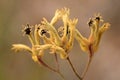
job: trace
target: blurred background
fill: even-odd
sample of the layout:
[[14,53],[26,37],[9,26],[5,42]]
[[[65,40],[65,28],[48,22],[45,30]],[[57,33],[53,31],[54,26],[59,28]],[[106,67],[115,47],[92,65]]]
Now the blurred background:
[[[64,7],[70,8],[70,16],[73,20],[73,18],[78,18],[79,20],[77,27],[82,34],[87,37],[89,36],[89,28],[87,24],[86,24],[90,17],[92,17],[96,13],[101,13],[105,22],[110,22],[111,26],[109,30],[103,35],[98,52],[96,53],[94,57],[91,65],[84,80],[120,80],[120,35],[119,37],[120,31],[120,4],[119,0],[0,0],[0,80],[61,80],[60,76],[57,74],[51,71],[36,63],[31,59],[31,55],[30,55],[26,52],[15,53],[14,51],[11,51],[11,45],[14,43],[21,43],[25,44],[30,45],[30,44],[26,36],[23,36],[22,29],[21,25],[28,23],[32,25],[39,24],[43,17],[47,18],[48,21],[50,21],[54,15],[56,9],[60,9]],[[87,62],[87,54],[83,53],[80,49],[78,44],[75,40],[74,47],[70,53],[70,57],[72,61],[72,62],[80,75],[84,69],[85,65]],[[61,71],[65,76],[66,80],[78,80],[72,71],[69,65],[66,60],[63,60],[59,59],[60,67]],[[46,57],[48,62],[52,64],[52,58]]]

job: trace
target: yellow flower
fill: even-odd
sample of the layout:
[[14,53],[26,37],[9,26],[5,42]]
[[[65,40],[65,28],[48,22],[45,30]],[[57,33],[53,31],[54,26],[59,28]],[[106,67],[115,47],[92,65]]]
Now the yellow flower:
[[[100,22],[103,22],[102,18],[100,15],[100,14],[95,15],[95,17],[90,19],[88,23],[90,30],[90,36],[87,38],[81,35],[81,34],[76,28],[76,27],[78,20],[77,18],[72,19],[71,20],[69,16],[70,14],[70,10],[67,8],[63,8],[61,9],[57,9],[54,16],[50,22],[45,18],[44,17],[40,24],[33,26],[28,25],[30,24],[25,25],[23,30],[26,35],[28,38],[31,44],[31,47],[28,46],[23,44],[14,44],[12,45],[12,49],[16,51],[14,52],[23,51],[21,50],[27,51],[31,54],[32,58],[35,62],[39,62],[40,63],[44,66],[55,72],[56,72],[62,76],[60,77],[63,77],[59,70],[59,67],[58,62],[57,65],[58,69],[55,69],[50,66],[44,62],[42,58],[45,53],[46,49],[47,50],[51,51],[47,53],[54,54],[56,62],[57,62],[57,58],[57,54],[59,55],[61,59],[66,59],[69,63],[75,74],[80,80],[84,80],[83,79],[87,71],[92,59],[93,54],[97,51],[101,38],[104,32],[109,29],[110,24],[108,23],[103,23],[102,27],[101,25],[100,27]],[[74,39],[75,39],[79,42],[81,49],[85,52],[89,53],[89,61],[87,66],[85,70],[85,72],[82,77],[80,77],[74,68],[74,67],[70,60],[69,55],[70,52],[73,47]],[[59,26],[58,30],[54,27],[57,25],[55,25],[60,19],[63,23],[63,24]],[[31,29],[34,27],[34,30]],[[61,32],[61,34],[58,33]]]
[[108,23],[104,23],[100,28],[100,22],[102,22],[103,21],[101,16],[99,15],[101,14],[99,14],[94,17],[96,18],[91,18],[88,23],[88,24],[90,28],[90,32],[91,30],[90,35],[88,39],[82,36],[80,32],[76,29],[76,33],[75,37],[78,41],[80,44],[81,49],[86,52],[89,53],[91,53],[90,50],[91,52],[92,50],[92,54],[89,54],[92,56],[94,52],[96,52],[98,48],[101,38],[102,34],[107,30],[109,29],[110,24]]

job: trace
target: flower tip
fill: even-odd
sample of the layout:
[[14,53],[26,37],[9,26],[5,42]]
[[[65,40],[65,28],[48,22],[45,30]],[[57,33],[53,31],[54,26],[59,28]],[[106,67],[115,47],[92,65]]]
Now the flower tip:
[[93,21],[94,22],[92,18],[91,17],[87,23],[89,26],[89,27],[93,25]]
[[103,22],[102,15],[101,17],[100,13],[96,13],[98,14],[95,14],[95,18],[94,19],[99,22],[99,21]]
[[30,35],[32,27],[28,24],[22,26],[25,28],[22,30],[26,35]]
[[13,44],[11,50],[15,50],[13,51],[18,52],[21,50],[19,50],[19,46],[17,44]]
[[111,24],[109,23],[105,23],[104,26],[105,31],[106,30],[110,28]]

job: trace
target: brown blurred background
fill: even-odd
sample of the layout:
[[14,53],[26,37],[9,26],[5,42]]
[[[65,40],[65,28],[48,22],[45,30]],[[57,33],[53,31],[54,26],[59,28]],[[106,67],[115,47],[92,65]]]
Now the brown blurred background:
[[[111,26],[109,30],[103,35],[100,46],[98,51],[95,55],[93,59],[92,63],[84,80],[120,80],[120,41],[120,36],[119,38],[120,30],[120,4],[119,0],[0,0],[0,80],[60,80],[62,79],[58,75],[43,67],[37,64],[32,60],[30,55],[25,52],[21,52],[17,54],[12,51],[11,50],[11,45],[14,43],[21,43],[28,44],[29,46],[29,41],[28,41],[26,36],[23,36],[23,34],[21,31],[22,27],[20,26],[27,23],[29,23],[32,25],[39,24],[42,18],[44,17],[48,20],[50,21],[54,15],[55,10],[58,9],[65,7],[70,8],[71,18],[78,18],[79,20],[77,27],[84,36],[88,37],[89,33],[89,28],[86,23],[90,17],[91,17],[96,13],[101,13],[105,22],[110,22]],[[71,59],[75,67],[78,71],[79,74],[81,74],[84,68],[87,61],[87,54],[85,54],[81,51],[77,42],[75,40],[74,47],[70,54]],[[65,76],[66,80],[77,80],[76,76],[75,76],[71,70],[71,69],[65,60],[60,60],[59,58],[61,71]],[[47,57],[48,62],[52,60]]]

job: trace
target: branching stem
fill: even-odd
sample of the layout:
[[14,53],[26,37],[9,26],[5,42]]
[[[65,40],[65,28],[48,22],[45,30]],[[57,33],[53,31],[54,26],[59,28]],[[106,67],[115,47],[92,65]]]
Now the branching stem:
[[74,67],[69,57],[68,56],[67,60],[69,63],[74,73],[79,79],[79,80],[83,80],[82,79],[77,72]]
[[58,70],[54,69],[44,62],[41,58],[42,57],[38,57],[39,63],[43,65],[45,67],[49,69],[54,72],[58,73],[60,75],[63,80],[65,80],[65,79],[62,73]]

